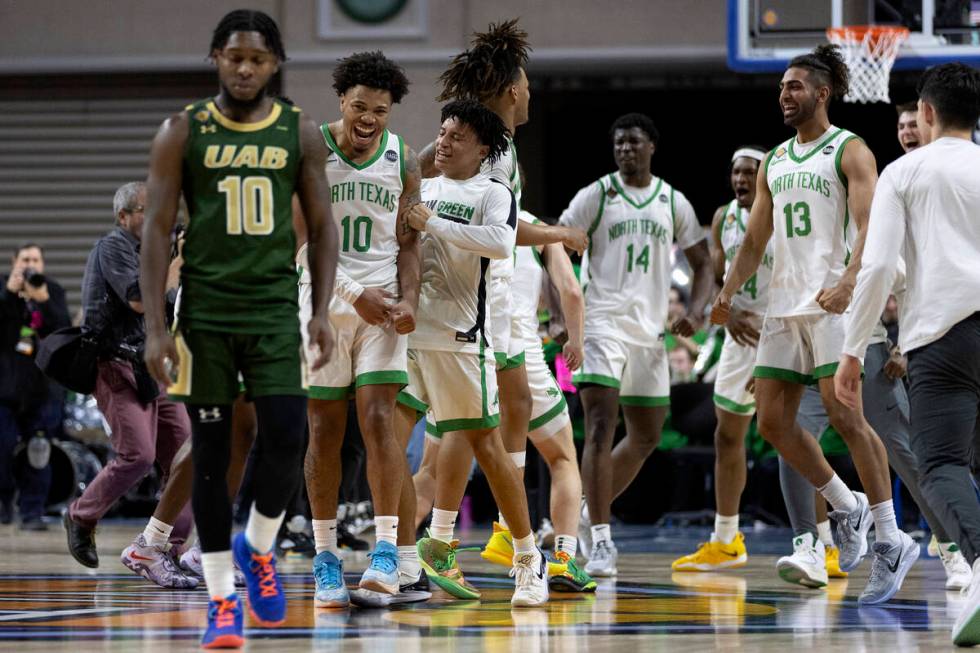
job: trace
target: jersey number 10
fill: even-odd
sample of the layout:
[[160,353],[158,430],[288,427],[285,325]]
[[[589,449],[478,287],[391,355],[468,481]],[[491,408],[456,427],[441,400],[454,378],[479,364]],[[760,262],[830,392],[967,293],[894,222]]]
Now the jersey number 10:
[[272,234],[274,228],[273,195],[272,181],[268,178],[261,176],[242,177],[228,176],[221,180],[217,186],[219,191],[225,194],[226,206],[226,232],[230,235],[241,235],[244,231],[246,235],[261,236]]

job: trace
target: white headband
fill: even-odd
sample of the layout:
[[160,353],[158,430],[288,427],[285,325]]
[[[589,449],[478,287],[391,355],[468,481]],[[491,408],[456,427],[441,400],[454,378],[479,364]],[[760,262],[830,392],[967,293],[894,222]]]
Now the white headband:
[[738,157],[743,157],[751,158],[761,162],[765,159],[766,153],[760,150],[752,148],[743,148],[736,150],[731,159],[733,163]]

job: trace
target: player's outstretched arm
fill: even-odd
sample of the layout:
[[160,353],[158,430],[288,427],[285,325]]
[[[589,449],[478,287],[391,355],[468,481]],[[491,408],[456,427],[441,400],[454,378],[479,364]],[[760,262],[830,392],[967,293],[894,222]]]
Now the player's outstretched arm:
[[299,198],[308,233],[308,256],[312,286],[313,313],[308,328],[310,342],[319,345],[320,351],[310,369],[317,370],[329,360],[333,344],[328,321],[328,308],[334,286],[338,255],[338,239],[329,204],[329,187],[325,171],[327,150],[318,127],[308,116],[302,115],[300,121],[300,141],[302,156],[296,192]]
[[551,244],[544,248],[543,256],[548,276],[558,293],[568,339],[563,348],[565,361],[570,370],[574,371],[582,364],[584,356],[584,312],[585,308],[583,294],[571,262],[563,246],[559,244]]
[[518,221],[516,244],[520,246],[540,246],[560,243],[569,250],[582,254],[588,246],[588,237],[583,229],[558,225],[536,224],[525,221]]
[[755,198],[751,211],[745,237],[729,269],[728,275],[722,288],[715,300],[711,315],[711,323],[716,324],[725,324],[728,320],[731,308],[731,298],[757,270],[773,232],[772,196],[768,184],[765,163],[759,171],[756,182],[757,186]]
[[844,312],[850,303],[862,262],[865,241],[867,236],[871,206],[877,180],[877,169],[874,155],[863,141],[855,138],[845,144],[841,162],[841,169],[847,181],[847,200],[850,217],[858,230],[848,267],[834,288],[820,290],[816,300],[825,311],[839,314]]
[[141,243],[140,264],[140,290],[146,329],[146,337],[144,358],[149,372],[158,381],[169,385],[171,381],[169,365],[176,366],[180,362],[173,339],[166,330],[165,288],[170,260],[170,235],[176,222],[182,185],[182,170],[184,150],[189,134],[188,116],[182,112],[167,119],[158,130],[151,147],[149,171],[147,182],[147,199]]
[[421,174],[418,157],[412,149],[407,147],[404,156],[406,177],[399,203],[396,229],[399,251],[397,260],[400,300],[391,310],[391,318],[396,331],[401,334],[407,334],[415,330],[415,315],[418,305],[420,282],[421,259],[418,232],[411,228],[408,222],[408,212],[421,202],[420,194]]

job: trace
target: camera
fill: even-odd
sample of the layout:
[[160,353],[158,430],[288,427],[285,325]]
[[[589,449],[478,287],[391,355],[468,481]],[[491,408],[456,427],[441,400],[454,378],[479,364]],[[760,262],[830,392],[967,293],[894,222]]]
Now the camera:
[[35,288],[39,288],[46,283],[46,277],[32,268],[26,268],[24,271],[23,276],[26,283]]

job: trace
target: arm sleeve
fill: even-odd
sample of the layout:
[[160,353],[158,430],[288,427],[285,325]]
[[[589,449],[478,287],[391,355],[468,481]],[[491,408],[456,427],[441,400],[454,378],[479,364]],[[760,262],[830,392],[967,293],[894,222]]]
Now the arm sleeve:
[[605,190],[600,179],[589,186],[579,190],[562,214],[559,219],[559,223],[566,226],[579,228],[586,231],[590,230],[600,215],[605,196]]
[[99,247],[99,263],[106,283],[123,303],[141,300],[139,284],[139,261],[137,253],[129,244],[119,239],[110,237],[103,240]]
[[505,259],[513,254],[516,241],[516,224],[517,218],[516,201],[512,193],[503,185],[494,183],[483,199],[483,223],[479,225],[464,225],[439,217],[431,217],[426,224],[426,232],[442,239],[458,247],[491,259]]
[[894,281],[897,264],[905,238],[907,215],[904,201],[896,187],[893,170],[886,169],[878,182],[872,203],[867,236],[862,261],[851,306],[851,320],[846,335],[843,353],[863,359],[872,332],[881,315]]
[[671,200],[673,207],[674,237],[681,249],[686,249],[705,239],[704,231],[698,221],[693,207],[687,198],[681,193],[672,188],[671,193]]

